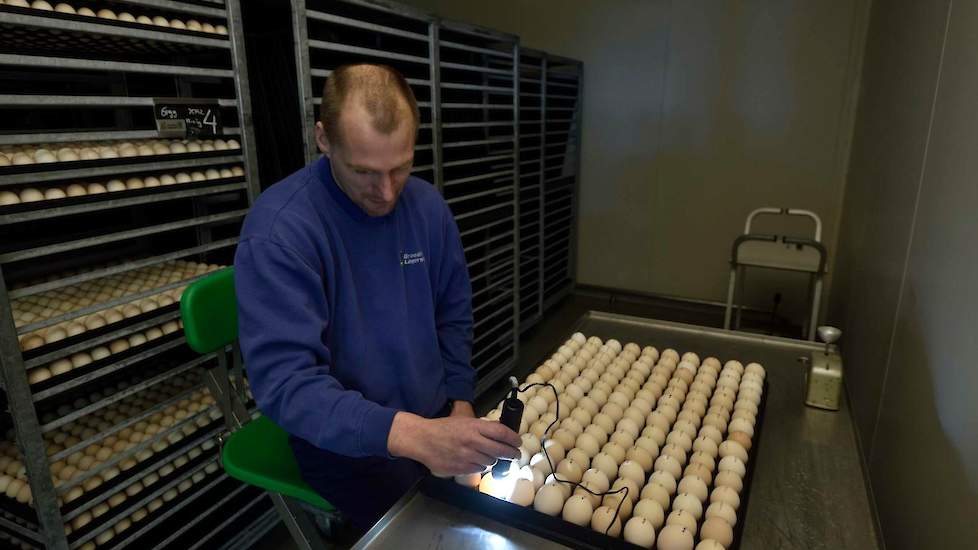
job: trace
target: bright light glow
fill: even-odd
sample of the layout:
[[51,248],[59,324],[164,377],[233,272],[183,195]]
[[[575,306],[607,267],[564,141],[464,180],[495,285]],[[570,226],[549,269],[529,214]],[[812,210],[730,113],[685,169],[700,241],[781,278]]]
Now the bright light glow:
[[506,475],[500,478],[494,477],[491,470],[484,475],[478,489],[483,493],[505,501],[511,501],[517,479],[526,479],[532,482],[533,478],[532,470],[527,466],[521,468],[516,461],[511,461],[509,469]]

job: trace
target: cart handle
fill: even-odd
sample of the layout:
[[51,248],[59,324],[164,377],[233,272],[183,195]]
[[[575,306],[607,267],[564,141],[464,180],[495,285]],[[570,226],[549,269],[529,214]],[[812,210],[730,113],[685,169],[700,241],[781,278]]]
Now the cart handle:
[[751,226],[754,218],[763,215],[787,215],[807,217],[811,219],[815,227],[815,231],[814,240],[820,242],[822,226],[820,217],[812,211],[802,209],[786,208],[763,207],[754,210],[749,215],[746,221],[744,234],[751,234]]

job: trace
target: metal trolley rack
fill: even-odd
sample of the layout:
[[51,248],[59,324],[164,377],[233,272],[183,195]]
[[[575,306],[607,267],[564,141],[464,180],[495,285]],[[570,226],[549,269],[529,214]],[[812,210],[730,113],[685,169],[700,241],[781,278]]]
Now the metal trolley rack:
[[518,43],[516,37],[457,23],[442,22],[439,32],[441,101],[440,106],[444,174],[443,193],[453,212],[461,233],[472,284],[472,301],[475,326],[472,361],[478,377],[477,392],[489,386],[506,374],[516,359],[518,344],[518,211],[516,183],[519,177],[518,123]]
[[[46,2],[27,7],[7,2],[0,6],[0,229],[0,358],[6,413],[0,419],[6,438],[0,442],[0,548],[211,548],[268,530],[275,520],[267,495],[228,478],[219,468],[217,437],[222,427],[220,411],[205,390],[203,370],[215,357],[196,357],[183,342],[177,303],[184,286],[231,260],[243,217],[258,191],[248,88],[238,1],[114,0],[50,8]],[[192,98],[219,113],[222,132],[183,139],[160,139],[153,98]]]
[[582,62],[547,54],[545,72],[543,167],[543,290],[544,308],[548,307],[572,290],[576,277],[576,256],[577,202],[580,163],[581,103],[583,68]]
[[520,133],[519,137],[520,167],[519,189],[520,265],[520,331],[525,331],[541,319],[544,311],[543,302],[543,217],[544,209],[543,192],[544,164],[543,151],[546,144],[544,111],[545,107],[546,53],[524,48],[520,49]]

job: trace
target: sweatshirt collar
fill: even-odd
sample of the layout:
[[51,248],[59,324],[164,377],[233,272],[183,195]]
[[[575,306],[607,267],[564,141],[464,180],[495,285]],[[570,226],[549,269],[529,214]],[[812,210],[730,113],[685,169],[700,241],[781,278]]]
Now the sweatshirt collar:
[[383,216],[370,216],[365,212],[355,203],[350,198],[338,184],[333,176],[330,161],[325,155],[321,155],[314,167],[317,177],[325,186],[330,195],[335,202],[356,221],[378,224],[382,223],[392,216],[393,212]]

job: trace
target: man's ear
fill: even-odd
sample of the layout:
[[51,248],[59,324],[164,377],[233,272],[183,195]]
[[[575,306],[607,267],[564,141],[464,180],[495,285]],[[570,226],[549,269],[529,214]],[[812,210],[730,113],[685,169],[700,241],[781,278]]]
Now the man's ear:
[[328,157],[330,156],[331,149],[331,145],[322,122],[320,121],[315,124],[315,137],[317,146],[320,152]]

